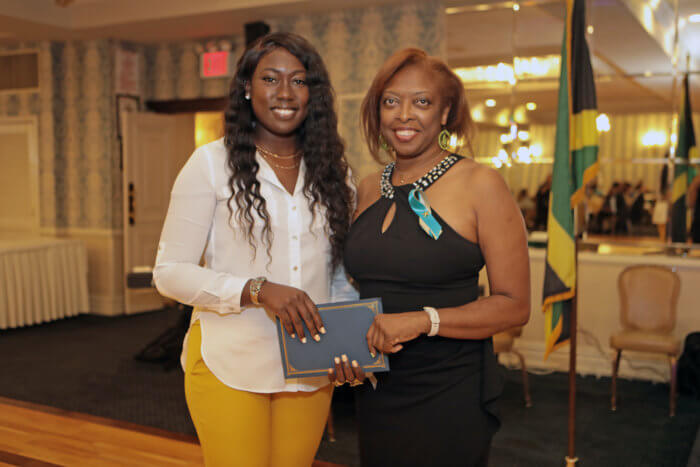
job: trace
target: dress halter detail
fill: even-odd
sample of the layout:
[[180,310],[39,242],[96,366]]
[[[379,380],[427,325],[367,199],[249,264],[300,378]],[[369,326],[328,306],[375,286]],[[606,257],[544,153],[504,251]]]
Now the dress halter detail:
[[[436,240],[439,238],[442,232],[442,227],[433,215],[428,201],[423,192],[442,176],[451,167],[461,158],[454,154],[449,154],[429,171],[412,184],[413,188],[408,194],[409,205],[418,218],[420,227],[432,238]],[[393,199],[395,195],[395,188],[391,183],[391,179],[395,166],[395,162],[391,162],[384,169],[381,178],[380,186],[381,196],[388,199]]]

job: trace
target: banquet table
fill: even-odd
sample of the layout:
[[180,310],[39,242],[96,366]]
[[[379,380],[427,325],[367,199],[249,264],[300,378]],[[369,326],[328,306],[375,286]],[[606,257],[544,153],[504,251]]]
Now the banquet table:
[[0,329],[12,328],[37,324],[89,312],[89,302],[87,282],[87,253],[84,245],[80,240],[46,237],[0,236]]

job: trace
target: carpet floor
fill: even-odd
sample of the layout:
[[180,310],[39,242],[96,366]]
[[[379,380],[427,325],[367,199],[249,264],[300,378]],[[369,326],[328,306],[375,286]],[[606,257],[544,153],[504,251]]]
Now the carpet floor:
[[[132,357],[179,320],[177,312],[159,311],[131,316],[113,318],[85,315],[32,327],[0,331],[0,396],[187,434],[195,434],[185,403],[182,372],[178,369],[167,371],[160,365],[137,361]],[[609,410],[609,378],[578,377],[576,454],[580,459],[579,466],[612,466],[687,467],[700,422],[700,401],[683,396],[679,397],[676,418],[668,418],[668,385],[638,381],[620,380],[618,410],[614,413]],[[501,403],[503,426],[494,438],[490,466],[536,467],[563,466],[567,449],[568,376],[563,373],[529,377],[534,407],[524,408],[519,371],[506,371],[507,379]],[[353,397],[350,388],[341,388],[334,396],[333,410],[337,442],[323,441],[317,457],[322,460],[353,466],[358,465]]]

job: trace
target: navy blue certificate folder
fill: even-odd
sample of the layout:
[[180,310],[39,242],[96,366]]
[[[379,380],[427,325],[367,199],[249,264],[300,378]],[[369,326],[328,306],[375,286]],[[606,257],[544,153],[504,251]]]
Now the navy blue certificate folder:
[[326,376],[329,368],[334,366],[333,358],[345,354],[352,360],[356,360],[365,372],[380,372],[389,370],[388,358],[380,352],[372,359],[367,346],[366,334],[373,321],[375,315],[382,313],[382,305],[380,297],[355,301],[323,304],[317,306],[327,332],[321,335],[321,341],[317,342],[310,337],[306,326],[307,342],[303,345],[298,338],[291,338],[277,319],[277,330],[279,339],[285,378],[298,378],[318,376]]

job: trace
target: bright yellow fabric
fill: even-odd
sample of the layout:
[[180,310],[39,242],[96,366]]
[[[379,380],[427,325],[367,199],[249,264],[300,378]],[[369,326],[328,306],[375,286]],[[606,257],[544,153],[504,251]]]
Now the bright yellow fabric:
[[233,389],[220,382],[207,368],[201,356],[201,331],[199,322],[195,322],[191,327],[187,341],[187,359],[185,365],[185,390],[188,407],[202,447],[206,467],[242,466],[247,467],[308,467],[312,464],[324,430],[329,410],[332,392],[331,384],[315,392],[288,392],[267,394],[255,393]]

